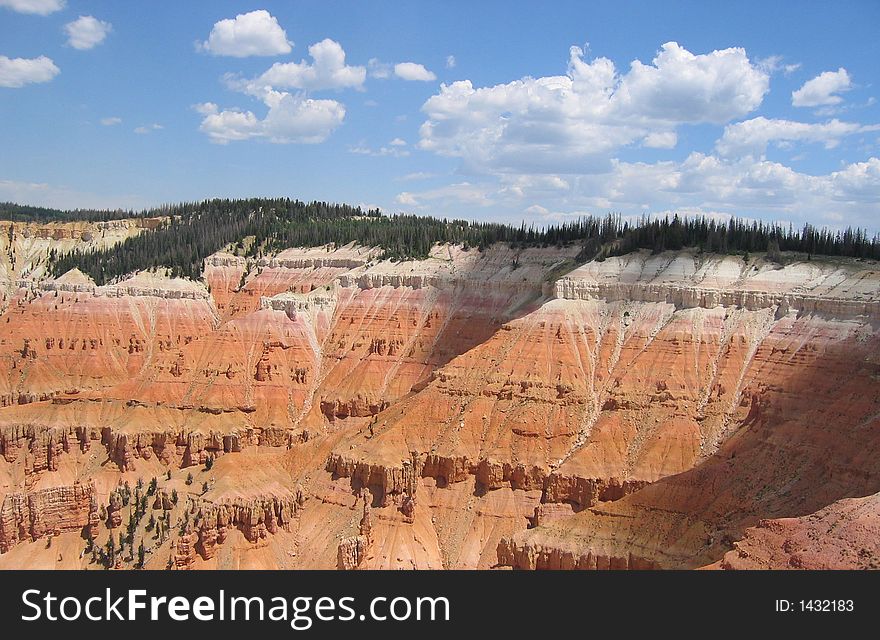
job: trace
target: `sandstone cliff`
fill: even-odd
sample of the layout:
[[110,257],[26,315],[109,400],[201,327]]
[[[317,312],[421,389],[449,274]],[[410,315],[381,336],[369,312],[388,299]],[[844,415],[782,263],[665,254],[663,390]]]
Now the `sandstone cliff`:
[[851,523],[829,547],[840,549],[869,535],[876,500],[854,508],[847,499],[880,492],[880,337],[880,273],[876,265],[851,261],[772,262],[686,252],[653,255],[643,252],[574,267],[577,248],[515,250],[499,245],[483,251],[437,246],[427,261],[381,262],[378,251],[354,246],[293,249],[255,260],[221,252],[207,259],[203,284],[145,272],[99,288],[77,271],[50,281],[40,269],[14,272],[0,325],[0,566],[13,566],[50,536],[76,539],[82,566],[134,566],[136,542],[115,542],[127,531],[147,548],[147,568],[580,568],[584,569],[778,565],[797,555],[804,566],[868,566],[877,556],[869,543],[864,558],[808,547],[812,531],[829,530],[832,517]]

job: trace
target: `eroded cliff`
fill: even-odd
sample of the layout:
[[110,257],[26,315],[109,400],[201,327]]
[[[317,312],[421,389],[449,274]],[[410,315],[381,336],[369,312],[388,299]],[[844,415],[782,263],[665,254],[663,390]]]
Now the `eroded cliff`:
[[[206,259],[204,284],[142,273],[100,288],[76,271],[50,281],[34,270],[25,284],[12,286],[0,338],[0,566],[39,565],[50,534],[68,552],[54,566],[135,566],[143,542],[146,567],[207,568],[653,568],[743,564],[742,556],[776,563],[774,531],[780,518],[817,518],[831,502],[880,492],[880,346],[877,335],[880,276],[876,265],[846,260],[798,262],[783,266],[765,260],[682,252],[653,255],[644,252],[573,267],[577,248],[514,250],[498,244],[483,251],[438,245],[427,261],[382,262],[377,251],[356,247],[292,249],[254,261],[223,252]],[[870,501],[859,513],[877,512]]]

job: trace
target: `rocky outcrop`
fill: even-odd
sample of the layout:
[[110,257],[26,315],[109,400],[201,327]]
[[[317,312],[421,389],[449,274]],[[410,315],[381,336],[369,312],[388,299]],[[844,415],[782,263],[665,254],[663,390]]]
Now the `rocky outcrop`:
[[114,297],[128,297],[145,296],[162,298],[174,300],[210,300],[210,293],[205,289],[196,287],[178,288],[155,286],[126,281],[119,284],[96,288],[95,294],[99,296]]
[[334,400],[321,400],[320,405],[321,413],[330,420],[341,419],[352,417],[368,417],[376,415],[389,406],[388,403],[382,400],[374,400],[358,395],[357,397],[351,398],[346,401]]
[[544,492],[543,501],[549,503],[569,503],[579,510],[592,506],[600,502],[617,500],[646,486],[649,482],[634,480],[621,480],[615,477],[607,478],[586,478],[573,475],[567,475],[554,472],[549,475]]
[[356,287],[362,289],[371,289],[383,287],[408,287],[414,289],[421,289],[427,287],[436,287],[447,282],[439,276],[416,274],[417,275],[378,273],[365,273],[356,275],[343,274],[338,278],[338,282],[341,287]]
[[94,486],[76,483],[72,485],[53,487],[25,493],[15,493],[7,494],[0,508],[0,552],[6,552],[21,541],[30,541],[68,531],[76,531],[92,524],[91,514],[94,503]]
[[433,453],[422,455],[414,453],[411,460],[404,460],[398,465],[372,463],[366,460],[353,460],[340,453],[335,453],[328,459],[327,470],[339,477],[350,478],[354,491],[367,486],[382,504],[388,504],[406,493],[406,488],[416,477],[433,478],[440,488],[475,477],[477,491],[483,493],[503,488],[527,491],[542,491],[542,501],[548,503],[567,503],[580,510],[601,502],[617,500],[647,485],[647,481],[623,480],[615,477],[605,478],[588,478],[551,472],[543,466],[498,461],[485,458],[473,461],[466,456],[446,456]]
[[113,491],[110,495],[107,511],[107,527],[112,530],[121,526],[122,522],[122,518],[123,498],[121,493],[117,491]]
[[781,316],[791,311],[802,313],[820,313],[836,317],[847,317],[862,316],[872,318],[880,317],[880,302],[871,300],[856,300],[826,296],[814,296],[803,294],[740,290],[736,291],[723,291],[671,284],[642,284],[595,283],[579,281],[572,278],[562,278],[557,282],[554,293],[557,298],[572,300],[591,300],[645,302],[671,304],[679,308],[714,308],[719,306],[743,308],[752,311],[764,309],[778,309]]
[[230,527],[239,529],[248,541],[255,544],[265,541],[268,535],[273,535],[280,529],[290,531],[291,524],[303,507],[305,497],[301,487],[297,487],[293,494],[289,497],[268,496],[263,498],[239,499],[217,503],[206,500],[201,501],[196,519],[197,551],[205,559],[210,559],[215,555],[217,546],[226,540]]
[[589,551],[585,554],[555,546],[547,548],[531,543],[522,544],[505,537],[499,544],[497,550],[498,566],[529,570],[648,570],[661,568],[654,561],[629,554],[621,556],[595,555]]
[[322,256],[311,256],[295,257],[290,255],[286,256],[282,254],[278,256],[262,258],[256,261],[256,266],[266,268],[305,269],[332,268],[353,269],[366,265],[367,260],[347,257],[336,257],[332,255]]
[[372,495],[374,501],[382,506],[387,506],[396,500],[400,500],[407,491],[416,484],[420,471],[420,463],[413,464],[412,460],[404,460],[397,466],[387,466],[348,459],[341,454],[333,453],[328,459],[326,469],[335,476],[350,478],[354,490],[359,493],[366,488]]
[[696,308],[734,307],[751,311],[774,309],[780,317],[790,312],[816,313],[843,318],[860,316],[870,318],[880,318],[880,302],[877,298],[877,276],[840,265],[813,263],[794,263],[783,267],[775,263],[762,261],[748,265],[736,256],[720,257],[686,253],[658,255],[638,252],[625,256],[588,264],[557,280],[552,294],[559,299],[644,302],[671,304],[681,309]]
[[90,449],[92,440],[98,437],[97,430],[84,427],[55,427],[44,429],[24,424],[13,424],[0,427],[0,453],[7,463],[14,463],[23,458],[23,466],[26,482],[32,483],[37,475],[46,471],[57,471],[60,457],[73,451],[85,452]]
[[716,567],[723,569],[755,570],[760,569],[800,569],[811,570],[822,569],[843,570],[880,569],[880,493],[865,497],[840,500],[812,514],[796,518],[764,519],[745,531],[742,539],[734,543],[734,549],[726,553]]
[[173,569],[180,570],[189,570],[193,569],[196,561],[196,546],[198,539],[197,533],[193,531],[191,525],[187,524],[182,532],[175,541],[171,560]]
[[336,297],[330,292],[326,292],[322,290],[306,294],[284,293],[269,297],[260,297],[260,308],[282,311],[293,321],[300,315],[310,316],[319,312],[332,313],[336,304]]
[[526,465],[519,463],[499,462],[486,459],[482,459],[476,467],[475,473],[478,488],[486,491],[508,486],[512,488],[526,491],[543,489],[547,470],[535,465]]
[[337,570],[354,570],[362,567],[371,549],[373,542],[371,511],[371,500],[368,493],[365,489],[361,494],[360,498],[363,504],[362,511],[362,517],[360,521],[358,534],[344,539],[339,543],[337,550]]
[[[119,432],[109,428],[104,428],[101,435],[102,444],[106,447],[109,459],[118,465],[121,470],[131,470],[137,468],[137,459],[149,460],[154,458],[169,466],[182,468],[205,464],[209,458],[217,458],[225,454],[240,452],[249,447],[262,446],[287,448],[303,440],[303,433],[271,428],[258,429],[248,428],[228,432],[179,430],[173,429],[158,431],[145,430],[137,433]],[[241,408],[231,409],[232,413],[250,413]]]

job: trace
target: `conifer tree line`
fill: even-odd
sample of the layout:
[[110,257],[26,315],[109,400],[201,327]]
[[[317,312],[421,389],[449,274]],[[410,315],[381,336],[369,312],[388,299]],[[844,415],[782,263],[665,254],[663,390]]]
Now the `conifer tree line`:
[[[133,217],[168,217],[168,221],[154,230],[144,232],[110,248],[50,255],[53,275],[59,276],[75,266],[101,284],[140,270],[169,267],[173,275],[196,279],[201,276],[204,258],[226,247],[248,257],[258,257],[292,247],[315,247],[329,244],[342,245],[352,243],[383,248],[383,258],[397,260],[426,258],[435,243],[450,243],[483,249],[499,241],[516,248],[539,246],[579,246],[578,260],[604,259],[642,249],[658,252],[689,247],[712,253],[769,253],[774,259],[787,250],[804,254],[880,259],[880,235],[870,236],[862,229],[835,231],[806,224],[802,228],[734,218],[724,221],[700,217],[670,216],[629,221],[618,215],[590,216],[543,227],[487,222],[471,222],[405,214],[386,216],[379,211],[325,202],[259,198],[255,199],[217,199],[164,206],[129,215]],[[99,215],[116,216],[116,212],[86,212],[86,219],[101,219]],[[76,212],[60,212],[68,219],[76,219]]]
[[19,222],[37,222],[41,223],[52,222],[81,221],[97,222],[129,218],[144,217],[150,217],[149,209],[139,212],[121,209],[111,210],[100,210],[86,209],[64,210],[26,205],[21,205],[10,202],[0,202],[0,220]]

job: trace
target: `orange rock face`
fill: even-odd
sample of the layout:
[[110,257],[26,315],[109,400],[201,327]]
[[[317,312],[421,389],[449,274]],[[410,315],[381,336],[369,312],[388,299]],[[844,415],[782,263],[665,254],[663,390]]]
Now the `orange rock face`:
[[874,499],[846,500],[880,492],[880,337],[880,278],[875,265],[848,263],[745,264],[737,257],[639,253],[573,268],[576,249],[436,248],[430,260],[398,263],[380,261],[376,250],[352,247],[289,250],[254,261],[222,252],[208,259],[202,284],[143,273],[100,288],[75,271],[54,281],[36,276],[23,287],[12,284],[0,323],[0,566],[20,566],[43,553],[40,538],[79,535],[80,566],[134,566],[143,543],[146,568],[630,568],[794,566],[875,566],[878,549],[868,543],[877,511]]
[[10,493],[6,495],[0,508],[0,551],[5,552],[20,542],[58,534],[68,531],[78,531],[90,524],[90,510],[93,491],[91,487],[77,483],[70,486],[59,486],[26,493]]
[[724,569],[879,569],[880,563],[880,496],[874,494],[864,498],[854,498],[837,501],[813,514],[801,517],[760,521],[756,526],[746,530],[743,539],[734,543],[734,549],[726,554],[717,566]]

